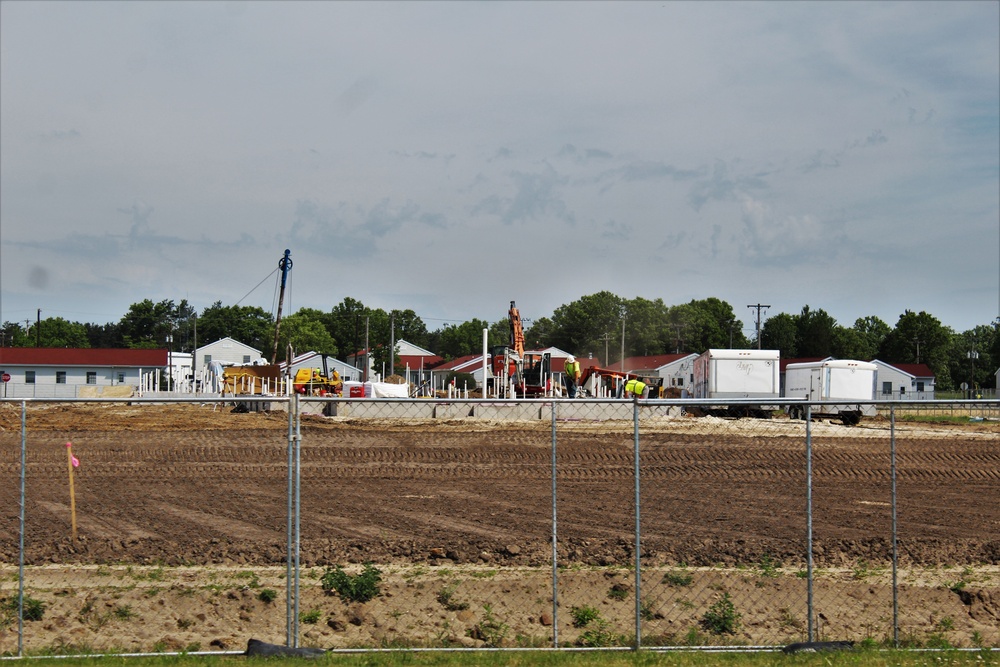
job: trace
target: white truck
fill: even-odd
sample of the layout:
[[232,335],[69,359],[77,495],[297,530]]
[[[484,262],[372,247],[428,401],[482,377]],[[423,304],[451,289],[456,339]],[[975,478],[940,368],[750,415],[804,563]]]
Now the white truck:
[[[852,360],[827,360],[818,362],[790,363],[785,368],[785,398],[801,398],[811,401],[837,401],[842,403],[818,405],[812,405],[811,415],[815,417],[839,417],[845,425],[856,425],[863,416],[875,416],[875,406],[871,402],[876,398],[877,366],[868,362]],[[788,414],[794,419],[805,418],[806,410],[804,405],[788,405]],[[861,404],[862,400],[870,403]]]
[[[697,399],[710,399],[719,403],[706,406],[701,410],[707,414],[735,416],[743,415],[769,416],[780,402],[780,377],[779,372],[780,352],[776,350],[709,349],[693,361],[692,396]],[[774,400],[776,405],[733,405],[726,403],[726,399],[751,399]]]

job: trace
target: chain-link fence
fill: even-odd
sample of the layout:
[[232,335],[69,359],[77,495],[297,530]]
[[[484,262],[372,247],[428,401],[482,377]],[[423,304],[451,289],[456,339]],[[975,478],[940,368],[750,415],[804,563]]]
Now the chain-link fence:
[[857,425],[845,426],[822,404],[797,403],[792,420],[781,407],[738,400],[724,407],[687,400],[570,400],[216,399],[193,400],[19,400],[0,403],[0,655],[105,652],[241,651],[250,637],[277,644],[335,649],[402,647],[775,647],[803,641],[847,640],[876,646],[1000,646],[1000,403],[881,404]]

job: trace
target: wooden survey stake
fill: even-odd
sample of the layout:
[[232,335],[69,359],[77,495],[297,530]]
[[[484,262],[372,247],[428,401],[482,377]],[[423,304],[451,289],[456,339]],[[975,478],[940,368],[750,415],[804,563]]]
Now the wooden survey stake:
[[72,443],[67,441],[66,445],[68,458],[68,470],[70,498],[71,520],[72,539],[75,541],[77,537],[77,528],[75,504],[74,477],[74,468],[79,466],[79,460],[74,457],[72,453]]

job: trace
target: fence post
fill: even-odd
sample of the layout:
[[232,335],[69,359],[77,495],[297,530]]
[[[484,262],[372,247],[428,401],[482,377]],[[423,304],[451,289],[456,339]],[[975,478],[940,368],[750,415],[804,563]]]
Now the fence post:
[[19,533],[18,621],[18,657],[23,657],[24,601],[24,570],[25,552],[24,537],[25,533],[26,471],[26,400],[21,400],[21,443]]
[[634,512],[635,524],[635,605],[635,641],[634,650],[638,651],[641,645],[641,547],[640,524],[640,480],[639,439],[639,407],[638,396],[633,401],[634,463],[634,498],[635,508]]
[[295,537],[294,554],[294,598],[295,602],[294,609],[295,647],[298,648],[299,628],[300,571],[301,536],[300,531],[301,448],[301,428],[300,395],[293,391],[292,404],[288,406],[290,411],[294,412],[294,422],[295,426],[294,443],[295,458],[294,465],[294,533]]
[[814,582],[813,569],[813,527],[812,504],[812,453],[811,430],[811,404],[806,406],[806,514],[807,546],[807,615],[808,619],[807,628],[807,641],[814,642],[814,609],[813,586]]
[[286,474],[287,478],[286,517],[286,647],[292,647],[296,646],[297,628],[293,628],[293,500],[293,444],[294,440],[293,421],[294,417],[292,407],[289,403],[288,409],[287,444],[287,467]]
[[556,426],[558,403],[553,398],[551,406],[551,500],[552,522],[552,612],[553,648],[558,648],[558,567],[557,544],[557,461],[556,454],[557,432]]
[[896,451],[895,410],[894,404],[890,409],[890,436],[891,488],[891,516],[892,548],[892,582],[893,604],[893,644],[895,648],[899,648],[898,589],[898,555],[897,532],[897,484]]

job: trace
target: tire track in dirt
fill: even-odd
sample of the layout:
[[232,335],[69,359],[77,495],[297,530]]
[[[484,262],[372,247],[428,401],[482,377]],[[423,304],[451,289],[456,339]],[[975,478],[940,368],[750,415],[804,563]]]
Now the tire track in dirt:
[[[400,476],[485,478],[504,475],[536,480],[551,475],[551,461],[547,456],[516,449],[406,448],[383,447],[373,450],[322,449],[302,458],[303,479],[362,476],[392,478]],[[288,459],[275,457],[273,449],[221,446],[212,446],[172,452],[138,449],[110,461],[94,454],[81,474],[84,478],[203,477],[263,477],[284,476]],[[805,475],[804,458],[793,453],[711,448],[673,451],[659,450],[640,454],[642,479],[696,479],[706,477],[725,479],[799,479]],[[900,480],[989,481],[1000,480],[998,455],[921,452],[899,457],[897,463]],[[633,475],[632,453],[620,450],[576,451],[557,455],[557,476],[579,480],[629,477]],[[885,479],[890,473],[887,466],[873,469],[870,456],[840,452],[815,456],[813,474],[820,477],[863,481]],[[64,462],[28,463],[28,475],[34,478],[65,477],[66,469]],[[18,475],[21,466],[9,463],[0,467],[0,474]]]

